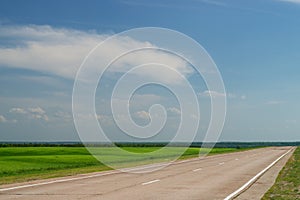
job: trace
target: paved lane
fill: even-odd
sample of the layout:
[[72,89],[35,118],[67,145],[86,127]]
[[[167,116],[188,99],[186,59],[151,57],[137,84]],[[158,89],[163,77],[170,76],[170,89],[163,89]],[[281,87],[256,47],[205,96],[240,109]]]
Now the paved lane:
[[[173,164],[160,170],[149,173],[125,173],[114,171],[90,174],[73,177],[69,181],[65,181],[71,177],[56,179],[50,184],[48,179],[37,183],[45,185],[34,185],[36,186],[7,190],[3,188],[19,187],[20,184],[16,185],[4,186],[0,190],[0,199],[34,199],[38,200],[49,199],[62,199],[66,200],[71,199],[173,199],[223,199],[236,190],[290,149],[292,147],[271,147],[239,152],[206,157],[203,159],[196,159],[180,161]],[[137,169],[130,170],[137,171],[145,170],[145,168]],[[291,152],[285,156],[291,156]]]

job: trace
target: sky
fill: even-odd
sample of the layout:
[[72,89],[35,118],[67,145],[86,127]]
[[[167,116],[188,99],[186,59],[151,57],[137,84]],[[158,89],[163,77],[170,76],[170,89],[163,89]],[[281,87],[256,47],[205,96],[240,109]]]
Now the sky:
[[[0,141],[79,141],[79,136],[74,124],[72,113],[72,92],[76,74],[81,64],[89,52],[99,43],[113,35],[133,28],[152,27],[160,27],[174,30],[189,36],[202,45],[214,61],[222,77],[226,91],[227,101],[226,121],[218,141],[300,141],[300,36],[300,0],[256,0],[252,1],[238,0],[223,1],[219,0],[157,1],[132,0],[98,1],[27,1],[1,0],[0,5]],[[99,122],[111,140],[124,141],[133,139],[122,133],[115,123],[110,108],[112,90],[117,81],[131,66],[158,58],[171,65],[190,81],[197,96],[201,113],[201,119],[197,132],[196,141],[202,141],[210,120],[210,97],[224,95],[214,91],[208,90],[202,78],[186,63],[175,56],[156,51],[146,52],[120,60],[106,72],[97,89],[95,106]],[[167,120],[160,134],[151,139],[155,141],[169,140],[173,137],[180,123],[182,113],[178,101],[168,89],[155,85],[150,85],[138,89],[130,101],[130,112],[136,124],[144,126],[150,122],[150,105],[159,104],[164,106]],[[158,72],[140,73],[133,74],[133,80],[152,78],[180,88],[179,79],[160,68]],[[112,53],[135,46],[144,45],[146,41],[139,41],[132,38],[120,38],[101,54],[100,59],[104,59]],[[156,44],[146,43],[151,47]]]

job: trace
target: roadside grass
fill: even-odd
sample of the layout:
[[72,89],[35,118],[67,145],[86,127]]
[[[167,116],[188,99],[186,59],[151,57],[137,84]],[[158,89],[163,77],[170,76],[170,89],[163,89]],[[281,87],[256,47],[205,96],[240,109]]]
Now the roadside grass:
[[298,147],[293,154],[279,174],[277,178],[275,183],[264,196],[262,199],[265,200],[293,200],[300,199],[300,147]]
[[[83,147],[7,147],[3,148],[0,148],[0,184],[5,184],[33,180],[58,177],[100,171],[111,170],[111,168],[98,161],[95,157],[91,155],[89,151]],[[170,161],[177,157],[182,150],[182,147],[169,147],[161,154],[154,154],[151,156],[142,153],[155,152],[161,148],[159,147],[121,147],[126,151],[133,152],[137,154],[134,158],[123,156],[113,147],[95,147],[89,149],[95,155],[102,159],[105,158],[105,160],[111,162],[116,167],[128,167],[153,163]],[[186,159],[196,157],[199,155],[199,148],[188,148],[183,155],[181,155],[179,159]],[[210,151],[209,155],[234,152],[244,150],[246,149],[226,148],[215,148]],[[208,151],[208,149],[201,149],[201,151]]]

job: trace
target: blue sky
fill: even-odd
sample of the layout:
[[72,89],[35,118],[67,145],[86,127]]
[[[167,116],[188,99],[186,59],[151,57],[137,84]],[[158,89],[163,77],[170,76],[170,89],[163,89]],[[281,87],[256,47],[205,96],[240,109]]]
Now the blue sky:
[[[72,91],[75,75],[86,54],[100,41],[113,34],[133,28],[146,27],[162,27],[179,31],[191,37],[202,45],[215,61],[223,78],[227,94],[227,113],[226,122],[220,140],[225,141],[291,141],[300,140],[300,86],[300,0],[257,0],[253,1],[235,0],[228,1],[214,0],[170,1],[139,1],[135,0],[101,1],[4,1],[0,1],[0,141],[70,141],[79,140],[72,119]],[[149,87],[139,92],[133,101],[132,113],[139,124],[147,124],[148,108],[152,103],[161,103],[166,107],[170,118],[162,134],[166,138],[171,137],[180,116],[180,110],[171,94],[159,88]],[[98,92],[99,103],[97,113],[105,129],[118,139],[123,138],[111,121],[108,110],[109,88]],[[202,137],[201,133],[207,128],[209,106],[205,87],[199,78],[191,79],[194,87],[199,96],[200,107],[203,111],[203,123],[199,129],[199,141]],[[107,72],[104,82],[108,85],[114,81],[115,75]],[[144,102],[143,106],[138,104]]]

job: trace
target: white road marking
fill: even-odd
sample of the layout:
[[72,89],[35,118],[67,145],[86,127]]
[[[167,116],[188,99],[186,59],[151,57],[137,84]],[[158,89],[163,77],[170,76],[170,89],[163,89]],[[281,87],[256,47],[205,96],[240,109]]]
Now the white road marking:
[[97,174],[86,176],[71,178],[57,180],[45,182],[38,183],[32,184],[30,184],[18,186],[7,188],[0,188],[0,192],[12,190],[26,188],[30,187],[46,185],[56,183],[68,182],[69,181],[80,180],[90,178],[103,176],[113,174],[120,173],[117,171],[114,171],[105,173]]
[[202,168],[197,168],[199,169],[194,169],[193,172],[196,172],[202,170]]
[[221,165],[225,164],[226,163],[222,162],[220,163],[218,164]]
[[155,180],[153,180],[148,182],[142,183],[142,185],[146,185],[150,184],[161,181],[158,179]]
[[236,161],[240,159],[236,158],[235,161],[236,159]]
[[224,200],[230,200],[237,196],[238,195],[250,186],[260,177],[268,170],[273,166],[281,159],[291,151],[293,149],[291,149],[289,150],[274,161],[268,166],[252,178],[246,183],[241,187],[226,197]]

